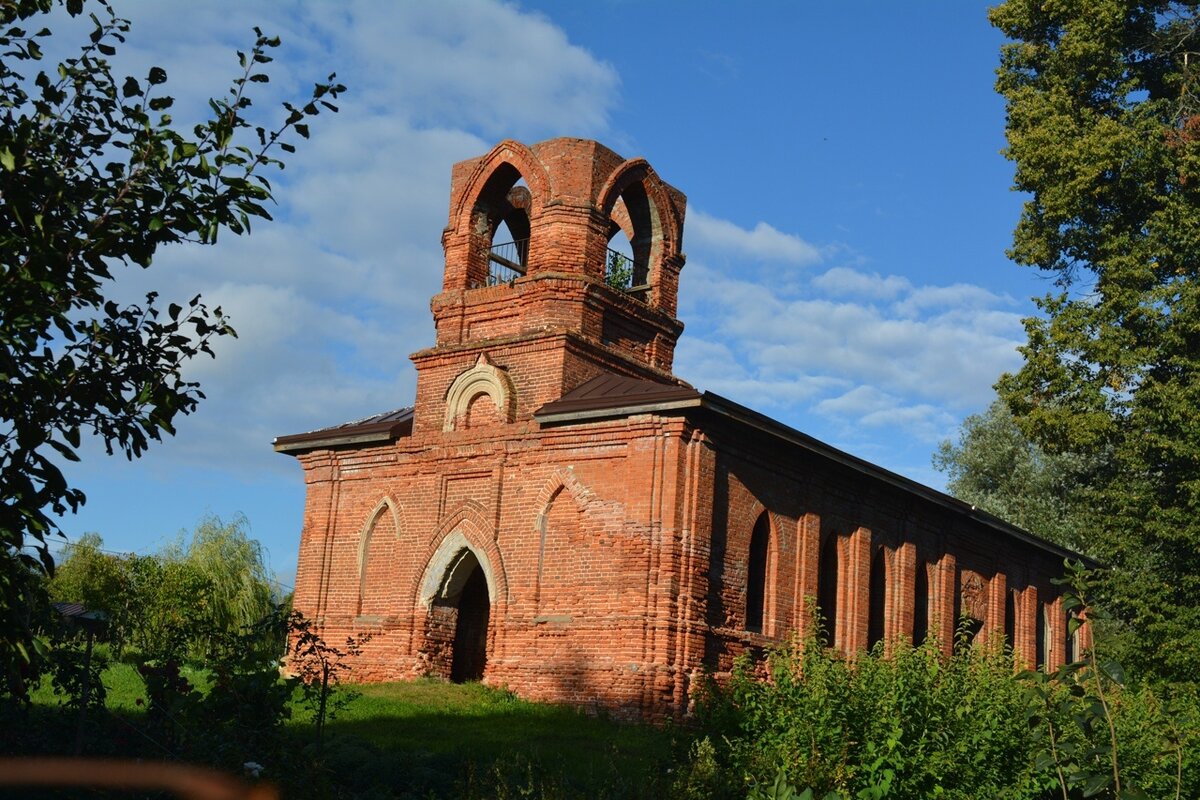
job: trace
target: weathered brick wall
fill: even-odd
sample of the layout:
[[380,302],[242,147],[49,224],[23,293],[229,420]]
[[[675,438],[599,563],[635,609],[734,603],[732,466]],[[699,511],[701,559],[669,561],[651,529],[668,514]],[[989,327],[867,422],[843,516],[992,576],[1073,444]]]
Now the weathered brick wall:
[[[297,605],[307,613],[318,607],[332,642],[362,630],[374,632],[355,673],[373,678],[398,678],[427,673],[448,675],[447,645],[454,622],[442,606],[422,607],[417,593],[439,542],[469,519],[476,529],[467,538],[483,552],[496,553],[489,566],[506,587],[493,609],[487,678],[530,696],[607,706],[633,714],[661,713],[671,701],[675,682],[660,679],[676,666],[672,651],[678,622],[671,611],[678,594],[678,534],[671,523],[680,515],[662,485],[678,471],[684,422],[641,418],[592,427],[586,434],[569,430],[529,431],[514,443],[506,434],[512,426],[499,425],[461,433],[451,445],[435,452],[428,447],[439,436],[415,437],[401,445],[338,453],[337,489],[323,485],[309,494],[309,519],[318,517],[316,506],[337,495],[329,541],[319,542],[325,534],[306,526],[302,550],[328,553],[324,573],[307,565],[298,574]],[[382,597],[396,598],[388,613],[377,613]],[[371,562],[377,553],[388,559],[384,567]],[[394,505],[402,522],[392,522]]]
[[[822,545],[834,536],[838,555],[837,574],[836,630],[826,632],[841,649],[850,653],[867,647],[873,609],[881,617],[877,624],[886,639],[914,638],[918,568],[928,569],[928,630],[949,651],[954,642],[956,621],[965,613],[981,622],[980,639],[1005,634],[1030,667],[1036,666],[1036,629],[1045,604],[1049,603],[1046,662],[1055,667],[1063,661],[1066,619],[1051,580],[1062,573],[1061,561],[1031,544],[1001,536],[892,487],[873,482],[837,464],[815,464],[802,454],[775,449],[736,430],[724,437],[710,430],[721,451],[715,496],[729,499],[714,506],[714,550],[721,553],[720,563],[714,565],[709,622],[726,643],[705,665],[716,671],[728,670],[734,656],[766,641],[809,631],[808,603],[820,596]],[[770,514],[772,535],[762,635],[745,631],[746,577],[750,537],[755,522],[764,509]],[[872,609],[870,589],[872,562],[879,557],[883,577],[881,601]]]

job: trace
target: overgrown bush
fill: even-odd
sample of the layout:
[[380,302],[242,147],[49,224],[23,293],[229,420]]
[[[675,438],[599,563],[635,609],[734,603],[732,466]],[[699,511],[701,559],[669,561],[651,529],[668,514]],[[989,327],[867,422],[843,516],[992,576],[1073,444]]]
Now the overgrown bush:
[[323,747],[325,726],[356,696],[351,692],[337,692],[337,687],[351,670],[347,658],[361,655],[362,647],[372,638],[370,633],[347,637],[344,650],[325,642],[317,625],[298,611],[291,611],[286,617],[286,627],[289,635],[288,668],[296,676],[305,706],[312,715],[318,755]]
[[[1121,800],[1200,797],[1200,706],[1195,685],[1168,687],[1130,686],[1119,664],[1093,652],[1052,672],[1017,672],[1011,652],[996,644],[960,647],[948,658],[933,640],[917,648],[899,642],[886,658],[880,648],[849,660],[812,638],[780,648],[768,655],[766,681],[749,659],[741,659],[726,685],[711,684],[701,705],[702,729],[673,788],[676,798],[800,797],[911,800],[996,797],[1036,800],[1095,797]],[[1083,606],[1077,594],[1066,594],[1067,608]]]
[[748,659],[739,660],[728,686],[712,688],[703,712],[710,743],[715,747],[720,779],[711,789],[718,796],[743,797],[752,786],[772,786],[781,769],[790,785],[812,788],[818,798],[832,792],[862,798],[975,798],[1016,791],[1036,797],[1037,778],[1024,768],[1032,742],[1025,718],[1025,687],[1015,679],[1012,658],[998,648],[970,647],[947,659],[935,641],[916,648],[900,645],[888,659],[878,650],[849,661],[810,638],[771,653],[768,660],[769,681],[760,680]]

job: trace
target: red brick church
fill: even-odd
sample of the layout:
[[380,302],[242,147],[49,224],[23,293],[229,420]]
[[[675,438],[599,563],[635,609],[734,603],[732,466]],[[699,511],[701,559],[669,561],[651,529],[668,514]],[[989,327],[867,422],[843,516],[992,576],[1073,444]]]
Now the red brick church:
[[453,167],[442,292],[431,300],[437,343],[412,355],[418,377],[413,406],[320,430],[277,438],[274,448],[299,459],[307,492],[294,607],[321,621],[330,642],[361,631],[375,634],[354,666],[356,678],[383,680],[430,675],[506,686],[524,696],[608,709],[623,716],[659,717],[684,711],[697,674],[729,670],[734,656],[812,629],[807,598],[816,599],[831,644],[849,653],[903,636],[918,641],[934,635],[948,647],[959,619],[977,636],[1005,635],[1029,664],[1059,665],[1075,650],[1053,579],[1070,553],[927,487],[847,454],[730,400],[693,388],[672,373],[673,350],[684,326],[676,317],[686,199],[641,158],[627,160],[594,141],[560,137],[531,146],[511,141]]

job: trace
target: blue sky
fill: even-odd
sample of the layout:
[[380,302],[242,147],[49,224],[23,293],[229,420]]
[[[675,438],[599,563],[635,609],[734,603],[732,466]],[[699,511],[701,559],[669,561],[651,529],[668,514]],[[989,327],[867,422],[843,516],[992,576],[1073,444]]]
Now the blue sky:
[[121,273],[112,291],[128,299],[157,289],[167,301],[202,295],[227,311],[240,335],[188,369],[209,397],[171,439],[137,462],[106,458],[94,447],[68,476],[89,495],[82,513],[62,520],[70,538],[96,530],[110,550],[152,552],[206,515],[245,515],[285,584],[293,578],[305,499],[301,471],[293,459],[273,453],[271,439],[411,404],[416,378],[407,355],[433,343],[428,299],[439,289],[451,165],[509,137],[529,142],[566,134],[598,139],[626,157],[642,156],[689,197],[679,315],[687,326],[677,350],[676,374],[915,480],[942,488],[929,456],[964,418],[988,405],[997,376],[1019,365],[1020,322],[1050,285],[1004,256],[1022,199],[1010,190],[1012,167],[1002,158],[1004,107],[992,86],[1001,38],[986,22],[986,4],[966,2],[713,3],[594,0],[587,2],[243,2],[165,3],[113,1],[135,26],[118,62],[125,72],[142,73],[153,63],[167,69],[181,119],[226,86],[257,25],[284,38],[258,109],[266,115],[275,101],[303,96],[312,82],[335,70],[348,88],[338,115],[321,117],[277,181],[276,221],[212,247],[163,250],[151,270]]

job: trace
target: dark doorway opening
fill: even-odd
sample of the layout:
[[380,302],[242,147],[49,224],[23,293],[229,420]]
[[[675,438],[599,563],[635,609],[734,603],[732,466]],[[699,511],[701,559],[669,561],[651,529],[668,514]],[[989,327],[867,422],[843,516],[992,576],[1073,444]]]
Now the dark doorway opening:
[[451,668],[451,680],[458,683],[481,679],[486,665],[487,653],[487,638],[490,608],[487,582],[482,569],[477,564],[464,585],[459,599]]

